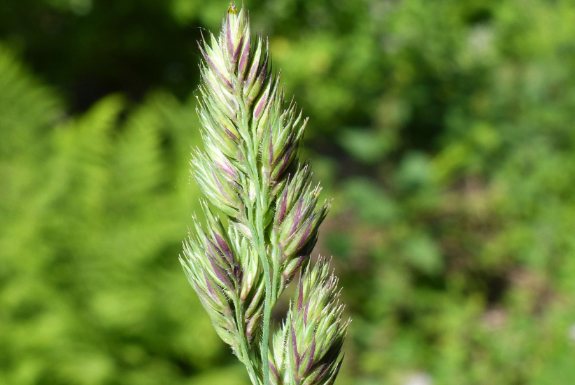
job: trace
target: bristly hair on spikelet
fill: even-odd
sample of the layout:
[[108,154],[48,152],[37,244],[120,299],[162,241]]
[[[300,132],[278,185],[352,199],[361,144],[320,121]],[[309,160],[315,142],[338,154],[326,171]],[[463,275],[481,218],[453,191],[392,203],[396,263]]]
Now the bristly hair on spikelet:
[[[297,154],[307,123],[293,101],[286,105],[279,74],[275,75],[270,69],[267,40],[258,37],[252,42],[249,18],[244,9],[239,10],[231,3],[218,37],[211,34],[199,44],[203,58],[197,110],[200,119],[204,150],[194,150],[191,172],[207,201],[201,201],[206,222],[203,227],[196,218],[180,259],[189,281],[209,315],[218,334],[245,365],[253,385],[294,384],[320,385],[333,383],[341,364],[340,352],[348,322],[341,322],[342,307],[337,300],[339,294],[335,277],[327,277],[328,264],[323,258],[313,267],[309,267],[309,258],[318,236],[318,230],[329,209],[330,202],[319,203],[321,188],[312,184],[310,166],[299,164]],[[270,314],[278,298],[302,266],[307,266],[301,279],[286,322],[274,338],[273,351],[269,351],[271,329]],[[222,221],[210,208],[209,203],[228,219]]]

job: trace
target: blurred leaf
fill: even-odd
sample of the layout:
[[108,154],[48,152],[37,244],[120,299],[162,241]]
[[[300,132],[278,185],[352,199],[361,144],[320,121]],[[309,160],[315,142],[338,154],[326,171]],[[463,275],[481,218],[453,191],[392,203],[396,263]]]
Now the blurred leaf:
[[411,237],[407,238],[404,242],[403,248],[407,262],[417,269],[428,274],[437,274],[442,270],[443,264],[442,257],[439,249],[433,240],[429,238],[426,234],[413,234]]
[[374,163],[382,159],[388,152],[394,144],[390,136],[376,133],[357,128],[359,129],[348,129],[342,132],[339,138],[340,145],[352,155],[357,160],[364,163]]
[[393,221],[399,213],[394,201],[389,197],[369,180],[356,178],[348,181],[344,188],[345,194],[345,198],[349,205],[355,208],[363,220],[378,223],[385,223]]

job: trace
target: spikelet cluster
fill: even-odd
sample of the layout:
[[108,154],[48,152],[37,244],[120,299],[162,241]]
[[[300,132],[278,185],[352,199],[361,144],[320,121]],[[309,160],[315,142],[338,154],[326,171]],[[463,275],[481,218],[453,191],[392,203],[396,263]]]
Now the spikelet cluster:
[[274,336],[273,347],[269,356],[269,365],[273,374],[271,382],[275,385],[319,384],[324,385],[333,384],[341,366],[341,350],[349,321],[342,321],[342,315],[344,307],[339,301],[338,279],[329,270],[329,262],[324,258],[320,258],[314,267],[308,266],[303,273],[299,281],[294,299],[290,307],[286,321]]
[[[206,230],[195,220],[195,232],[184,244],[184,252],[185,258],[180,259],[190,283],[196,291],[204,307],[210,316],[217,332],[222,339],[231,346],[236,355],[241,356],[238,343],[243,332],[247,341],[250,345],[256,336],[256,330],[260,324],[263,307],[263,281],[258,258],[248,240],[240,235],[234,227],[228,227],[227,232],[219,218],[215,217],[204,201],[203,208],[207,223]],[[242,318],[238,321],[237,312],[240,308]]]
[[[317,332],[333,333],[324,324],[337,319],[340,338],[321,346],[306,337],[296,341],[295,357],[308,342],[317,347],[305,365],[286,357],[272,365],[275,375],[270,376],[270,367],[266,365],[268,352],[269,313],[282,292],[302,266],[306,266],[317,239],[319,227],[326,215],[330,204],[318,202],[321,188],[312,184],[310,167],[299,164],[297,153],[307,123],[293,100],[286,104],[279,76],[270,70],[267,41],[259,36],[252,41],[249,19],[245,11],[230,5],[218,37],[211,34],[199,44],[203,59],[200,66],[202,83],[199,88],[198,107],[204,150],[195,150],[192,161],[192,174],[207,201],[203,202],[205,227],[194,216],[194,228],[184,246],[184,253],[180,259],[190,283],[197,293],[217,332],[248,368],[253,384],[278,383],[277,374],[291,378],[308,378],[307,384],[323,384],[337,375],[337,360],[346,325],[340,323],[333,303],[326,300],[335,296],[335,281],[328,285],[322,278],[326,263],[322,261],[317,269],[307,270],[298,290],[312,282],[318,285],[323,301],[309,303],[314,312],[313,322],[308,323],[297,306],[290,311],[290,319],[296,333],[312,333],[310,328],[321,328]],[[210,210],[210,204],[227,218],[223,221]],[[306,288],[305,298],[316,289]],[[325,357],[332,357],[333,363],[327,363]],[[337,350],[335,356],[325,353]]]

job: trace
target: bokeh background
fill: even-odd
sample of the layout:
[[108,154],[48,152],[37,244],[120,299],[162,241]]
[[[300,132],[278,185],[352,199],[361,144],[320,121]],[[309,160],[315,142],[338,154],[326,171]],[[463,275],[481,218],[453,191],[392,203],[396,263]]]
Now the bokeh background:
[[[245,0],[255,30],[268,36],[275,69],[281,68],[288,96],[294,95],[310,119],[304,150],[327,197],[335,197],[332,212],[324,224],[316,253],[331,255],[344,287],[343,297],[352,320],[339,385],[572,385],[575,379],[575,2],[563,0]],[[217,336],[176,260],[199,194],[187,171],[191,146],[201,146],[195,112],[199,57],[196,42],[206,28],[216,32],[229,3],[223,0],[3,0],[0,5],[0,385],[247,385],[245,371]]]

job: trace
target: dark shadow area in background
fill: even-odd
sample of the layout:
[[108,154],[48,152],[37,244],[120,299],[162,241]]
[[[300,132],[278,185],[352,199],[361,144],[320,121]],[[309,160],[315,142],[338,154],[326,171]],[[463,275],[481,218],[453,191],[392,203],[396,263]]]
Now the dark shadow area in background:
[[81,112],[86,110],[95,102],[109,93],[121,92],[135,100],[140,100],[150,89],[163,88],[181,98],[188,96],[197,83],[198,71],[197,40],[201,38],[201,29],[194,24],[179,25],[170,13],[168,2],[124,0],[120,1],[109,0],[92,2],[91,9],[72,11],[63,5],[61,10],[34,0],[3,1],[0,10],[3,22],[0,26],[0,38],[19,51],[26,63],[45,80],[63,91],[71,112]]

